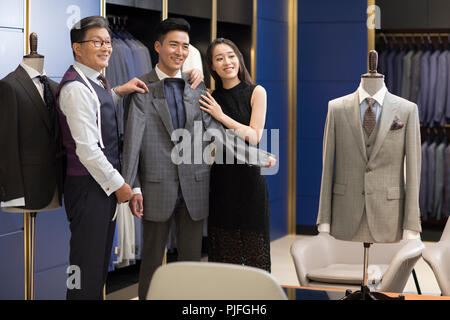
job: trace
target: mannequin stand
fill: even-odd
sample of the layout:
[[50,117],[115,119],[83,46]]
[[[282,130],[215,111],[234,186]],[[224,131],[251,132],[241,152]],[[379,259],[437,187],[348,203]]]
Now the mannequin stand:
[[405,298],[402,294],[397,297],[391,297],[379,292],[371,292],[368,286],[368,258],[369,250],[371,243],[364,243],[364,253],[363,282],[360,290],[353,292],[353,294],[351,290],[346,290],[345,297],[342,298],[342,300],[404,300]]
[[36,212],[24,212],[24,266],[25,276],[24,280],[25,284],[25,300],[34,300],[34,280],[35,258],[35,226]]

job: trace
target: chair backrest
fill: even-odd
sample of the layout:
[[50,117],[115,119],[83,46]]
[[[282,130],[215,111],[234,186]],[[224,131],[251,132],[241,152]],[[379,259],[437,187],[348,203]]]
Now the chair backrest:
[[159,267],[154,274],[147,295],[147,300],[264,300],[287,300],[286,295],[276,279],[268,273],[260,269],[244,266],[222,263],[200,262],[174,262]]

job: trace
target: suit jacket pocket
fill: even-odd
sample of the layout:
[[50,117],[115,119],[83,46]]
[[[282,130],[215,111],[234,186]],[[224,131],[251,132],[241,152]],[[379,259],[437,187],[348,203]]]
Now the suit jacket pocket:
[[156,172],[150,172],[145,174],[145,180],[149,182],[161,182],[162,180],[161,170]]
[[402,196],[400,187],[389,187],[387,191],[387,199],[390,200],[396,200],[401,199]]
[[342,184],[334,183],[333,188],[333,194],[342,195],[346,194],[345,193],[346,185]]

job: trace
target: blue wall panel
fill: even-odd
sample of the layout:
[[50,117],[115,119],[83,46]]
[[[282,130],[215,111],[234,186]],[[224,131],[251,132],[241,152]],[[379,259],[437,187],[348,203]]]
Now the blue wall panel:
[[312,23],[323,22],[353,22],[358,21],[363,23],[366,19],[366,14],[367,1],[357,0],[346,0],[342,1],[330,0],[319,0],[315,1],[309,0],[299,0],[298,9],[299,7],[299,21],[302,23],[314,22]]
[[67,288],[66,286],[67,274],[66,272],[68,265],[63,265],[56,268],[49,269],[35,274],[35,300],[64,300],[66,297],[66,292]]
[[20,230],[23,228],[23,214],[19,213],[7,213],[0,210],[0,235],[2,235]]
[[23,241],[24,235],[22,230],[0,236],[0,300],[10,299],[17,300],[24,299],[24,250]]
[[298,123],[297,127],[298,133],[298,137],[302,139],[322,139],[328,107],[328,102],[335,98],[349,94],[355,91],[359,84],[359,80],[354,81],[300,81],[298,87],[298,103],[300,107],[298,110]]
[[258,7],[258,18],[264,19],[269,20],[288,23],[288,1],[284,0],[280,1],[268,0],[258,0],[257,9]]
[[61,209],[49,212],[42,212],[37,214],[36,221],[36,251],[38,254],[36,255],[35,268],[36,273],[40,271],[60,265],[68,263],[69,259],[69,253],[70,231],[65,211],[62,207]]
[[266,88],[268,99],[268,105],[265,129],[279,129],[279,151],[278,160],[279,170],[276,175],[266,176],[268,185],[271,216],[271,240],[287,235],[287,202],[288,188],[287,184],[288,178],[288,149],[287,145],[288,133],[288,89],[287,85],[288,73],[288,9],[288,1],[259,0],[257,8],[257,82]]
[[367,42],[367,32],[364,25],[360,23],[319,23],[317,24],[300,24],[299,31],[299,60],[300,66],[298,76],[299,81],[308,80],[333,80],[338,81],[359,79],[362,74],[366,72],[367,57],[361,54],[362,48],[361,46]]
[[287,99],[288,95],[287,81],[258,81],[258,84],[262,85],[266,89],[267,95],[267,114],[271,116],[266,116],[265,128],[269,130],[272,129],[278,129],[279,131],[280,139],[284,140],[288,140],[288,111],[286,107],[289,104]]
[[297,225],[304,226],[312,226],[316,225],[317,214],[318,210],[319,196],[297,196]]
[[367,68],[367,52],[366,1],[351,0],[345,1],[321,0],[312,1],[306,0],[299,0],[298,51],[298,82],[297,137],[298,141],[297,154],[297,207],[296,224],[303,226],[314,226],[316,222],[320,189],[322,166],[322,149],[323,133],[328,106],[328,101],[354,92],[359,85],[361,74],[365,73]]
[[320,191],[322,160],[322,139],[310,140],[305,140],[303,139],[299,141],[298,148],[298,156],[299,160],[297,163],[297,195],[301,195],[312,196],[319,195]]
[[276,22],[270,20],[258,19],[258,33],[257,50],[257,77],[258,81],[270,80],[285,81],[287,80],[288,56],[288,27],[287,23]]
[[287,232],[287,199],[280,199],[282,200],[270,201],[270,226],[271,224],[270,232],[271,240],[277,239],[286,236]]

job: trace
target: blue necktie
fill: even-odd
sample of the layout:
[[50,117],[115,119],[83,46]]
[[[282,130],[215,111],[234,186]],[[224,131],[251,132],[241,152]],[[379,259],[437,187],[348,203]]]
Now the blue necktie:
[[184,128],[185,124],[185,112],[183,100],[184,80],[176,78],[168,78],[165,80],[166,98],[169,107],[169,111],[172,118],[172,122],[174,129]]

